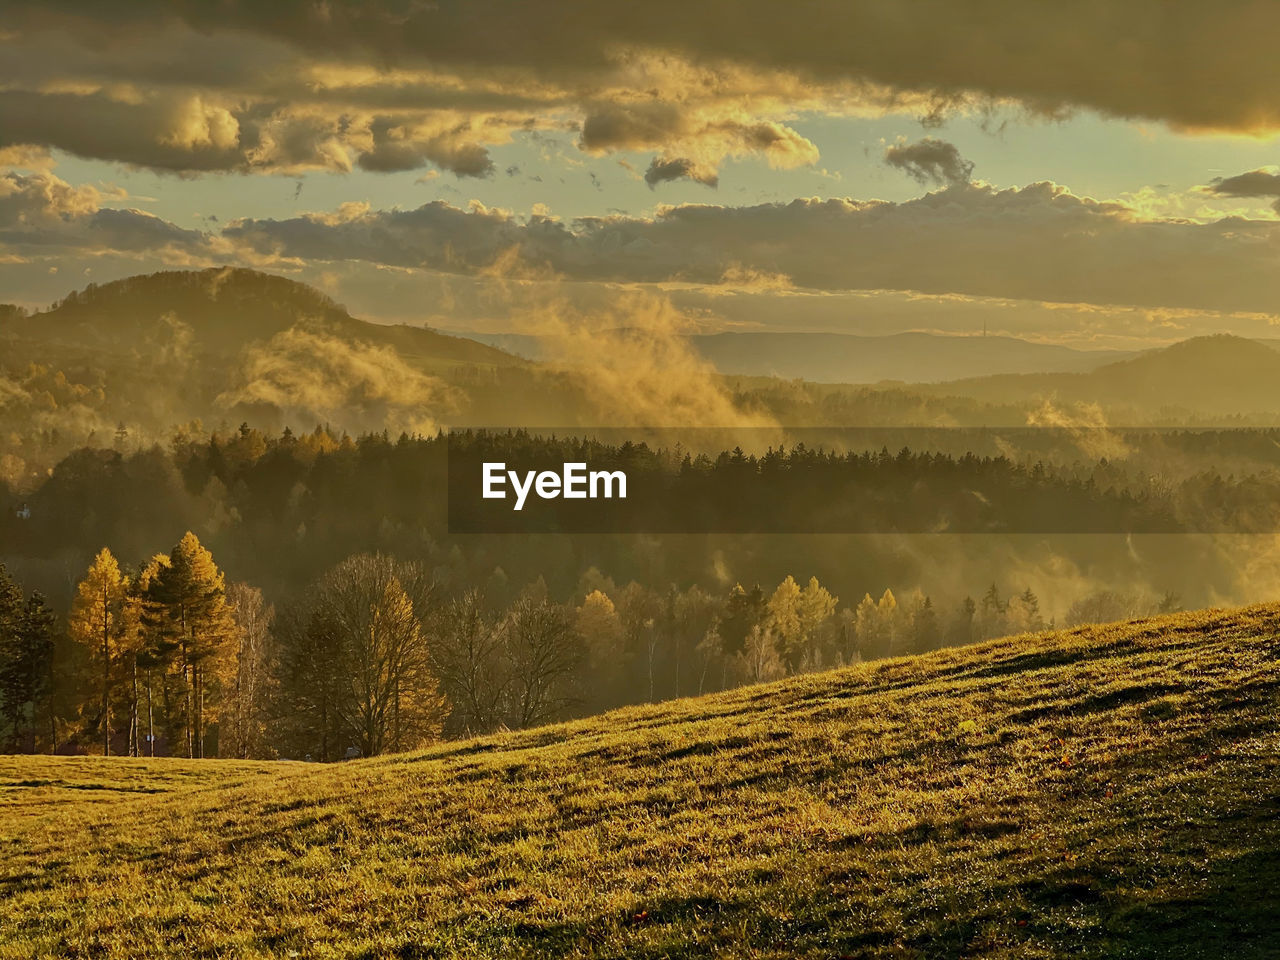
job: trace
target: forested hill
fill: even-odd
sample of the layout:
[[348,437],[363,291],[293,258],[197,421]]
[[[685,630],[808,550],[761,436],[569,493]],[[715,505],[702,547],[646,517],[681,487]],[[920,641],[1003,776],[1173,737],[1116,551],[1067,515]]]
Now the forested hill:
[[1280,610],[1272,604],[1019,637],[921,656],[878,661],[699,698],[626,709],[572,723],[433,746],[415,753],[337,764],[26,757],[0,758],[0,939],[15,956],[131,958],[210,956],[439,957],[1012,957],[1270,960],[1280,939],[1280,719]]
[[356,319],[329,297],[304,283],[247,269],[226,267],[192,271],[173,271],[136,276],[73,292],[50,308],[32,315],[0,318],[0,335],[50,347],[140,355],[189,350],[218,355],[235,355],[251,344],[266,341],[300,324],[343,339],[390,347],[409,360],[435,365],[463,363],[503,366],[522,363],[517,358],[492,347],[420,327],[378,324]]

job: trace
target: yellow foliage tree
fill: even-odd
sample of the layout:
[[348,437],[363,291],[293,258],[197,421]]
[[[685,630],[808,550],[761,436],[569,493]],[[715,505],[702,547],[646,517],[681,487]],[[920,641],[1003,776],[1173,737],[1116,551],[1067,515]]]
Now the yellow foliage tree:
[[85,647],[100,682],[101,712],[99,721],[104,755],[109,755],[111,748],[111,728],[110,705],[113,682],[113,661],[128,641],[127,634],[131,620],[126,611],[128,584],[110,550],[104,547],[92,561],[85,576],[78,585],[69,620],[69,633],[73,640]]

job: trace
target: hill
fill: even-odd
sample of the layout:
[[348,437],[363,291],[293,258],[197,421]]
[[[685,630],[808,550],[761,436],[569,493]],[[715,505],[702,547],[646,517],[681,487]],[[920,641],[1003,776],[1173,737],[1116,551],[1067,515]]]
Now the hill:
[[1164,411],[1226,417],[1280,413],[1280,352],[1266,343],[1229,335],[1217,335],[1193,338],[1105,365],[1087,373],[1007,375],[957,381],[941,387],[921,387],[991,403],[1013,403],[1041,397],[1100,405],[1105,408],[1128,408],[1149,414]]
[[231,357],[252,344],[261,343],[300,324],[344,339],[393,348],[404,357],[425,366],[465,363],[503,366],[518,363],[517,359],[492,347],[420,327],[378,324],[353,318],[344,307],[308,285],[282,277],[246,269],[226,267],[192,271],[171,271],[132,277],[76,291],[46,310],[27,317],[11,317],[0,326],[0,334],[47,346],[135,354],[166,346],[178,324],[185,348],[205,354]]
[[1008,639],[612,713],[576,722],[336,766],[142,760],[7,758],[0,762],[0,940],[7,956],[138,958],[159,956],[454,957],[1130,957],[1134,958],[1275,957],[1280,938],[1280,795],[1280,605],[1192,614]]
[[[883,336],[812,332],[729,332],[688,337],[693,347],[722,374],[802,379],[815,382],[867,384],[890,380],[913,382],[937,382],[999,374],[1082,372],[1131,356],[1129,352],[1109,350],[1081,350],[1059,345],[1035,343],[1011,337],[954,336],[912,332]],[[538,337],[524,334],[465,334],[475,339],[532,360],[543,359],[547,350]]]
[[131,437],[165,441],[176,427],[194,422],[231,429],[244,420],[278,431],[286,426],[307,431],[324,422],[344,430],[430,430],[460,410],[455,382],[491,382],[499,373],[523,373],[530,364],[498,349],[422,327],[377,324],[359,319],[324,294],[297,281],[245,269],[223,268],[137,276],[73,292],[47,310],[32,315],[0,310],[0,434],[26,439],[25,457],[37,443],[49,448],[107,443],[122,426]]

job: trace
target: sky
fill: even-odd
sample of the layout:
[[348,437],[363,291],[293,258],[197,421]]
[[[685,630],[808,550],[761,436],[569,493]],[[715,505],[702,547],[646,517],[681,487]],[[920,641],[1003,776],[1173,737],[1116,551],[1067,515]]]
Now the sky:
[[1268,39],[1280,34],[1280,8],[1264,3],[1149,0],[1052,6],[1002,0],[891,2],[887,0],[711,0],[618,5],[582,0],[512,4],[489,0],[358,2],[148,0],[44,3],[9,0],[0,19],[0,300],[36,309],[86,284],[160,270],[245,265],[313,283],[366,319],[466,330],[526,332],[548,308],[623,324],[637,293],[666,302],[691,330],[998,333],[1083,347],[1135,347],[1217,332],[1280,338],[1280,64]]

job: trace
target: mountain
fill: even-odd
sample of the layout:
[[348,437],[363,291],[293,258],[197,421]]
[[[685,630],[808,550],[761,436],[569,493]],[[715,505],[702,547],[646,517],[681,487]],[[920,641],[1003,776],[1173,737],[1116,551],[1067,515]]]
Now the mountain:
[[634,707],[577,722],[436,745],[421,752],[333,764],[0,756],[0,939],[14,956],[653,957],[723,956],[1265,958],[1280,944],[1280,719],[1280,606],[1267,605],[1023,636],[921,656],[876,661],[705,697]]
[[181,424],[231,428],[244,420],[269,429],[311,429],[321,423],[352,432],[380,430],[428,432],[462,414],[460,382],[491,383],[500,372],[526,370],[530,363],[492,347],[420,327],[377,324],[358,319],[330,298],[303,283],[250,270],[223,268],[159,273],[90,286],[33,315],[0,309],[0,433],[27,439],[24,453],[30,455],[35,438],[46,453],[83,444],[96,445],[123,434],[145,441],[164,440]]
[[1263,342],[1229,335],[1197,337],[1103,366],[1087,373],[1006,375],[957,381],[931,390],[996,403],[1022,402],[1038,398],[1097,404],[1105,408],[1125,408],[1153,413],[1180,414],[1190,412],[1205,416],[1228,417],[1280,413],[1280,352]]
[[[721,373],[728,375],[768,376],[817,382],[862,384],[891,380],[911,382],[937,382],[996,374],[1046,372],[1083,372],[1134,355],[1130,352],[1110,350],[1081,350],[1059,345],[1036,343],[1010,337],[950,336],[915,332],[884,336],[804,332],[729,332],[688,337],[692,346]],[[548,347],[538,336],[467,333],[469,337],[530,359],[545,359]]]

